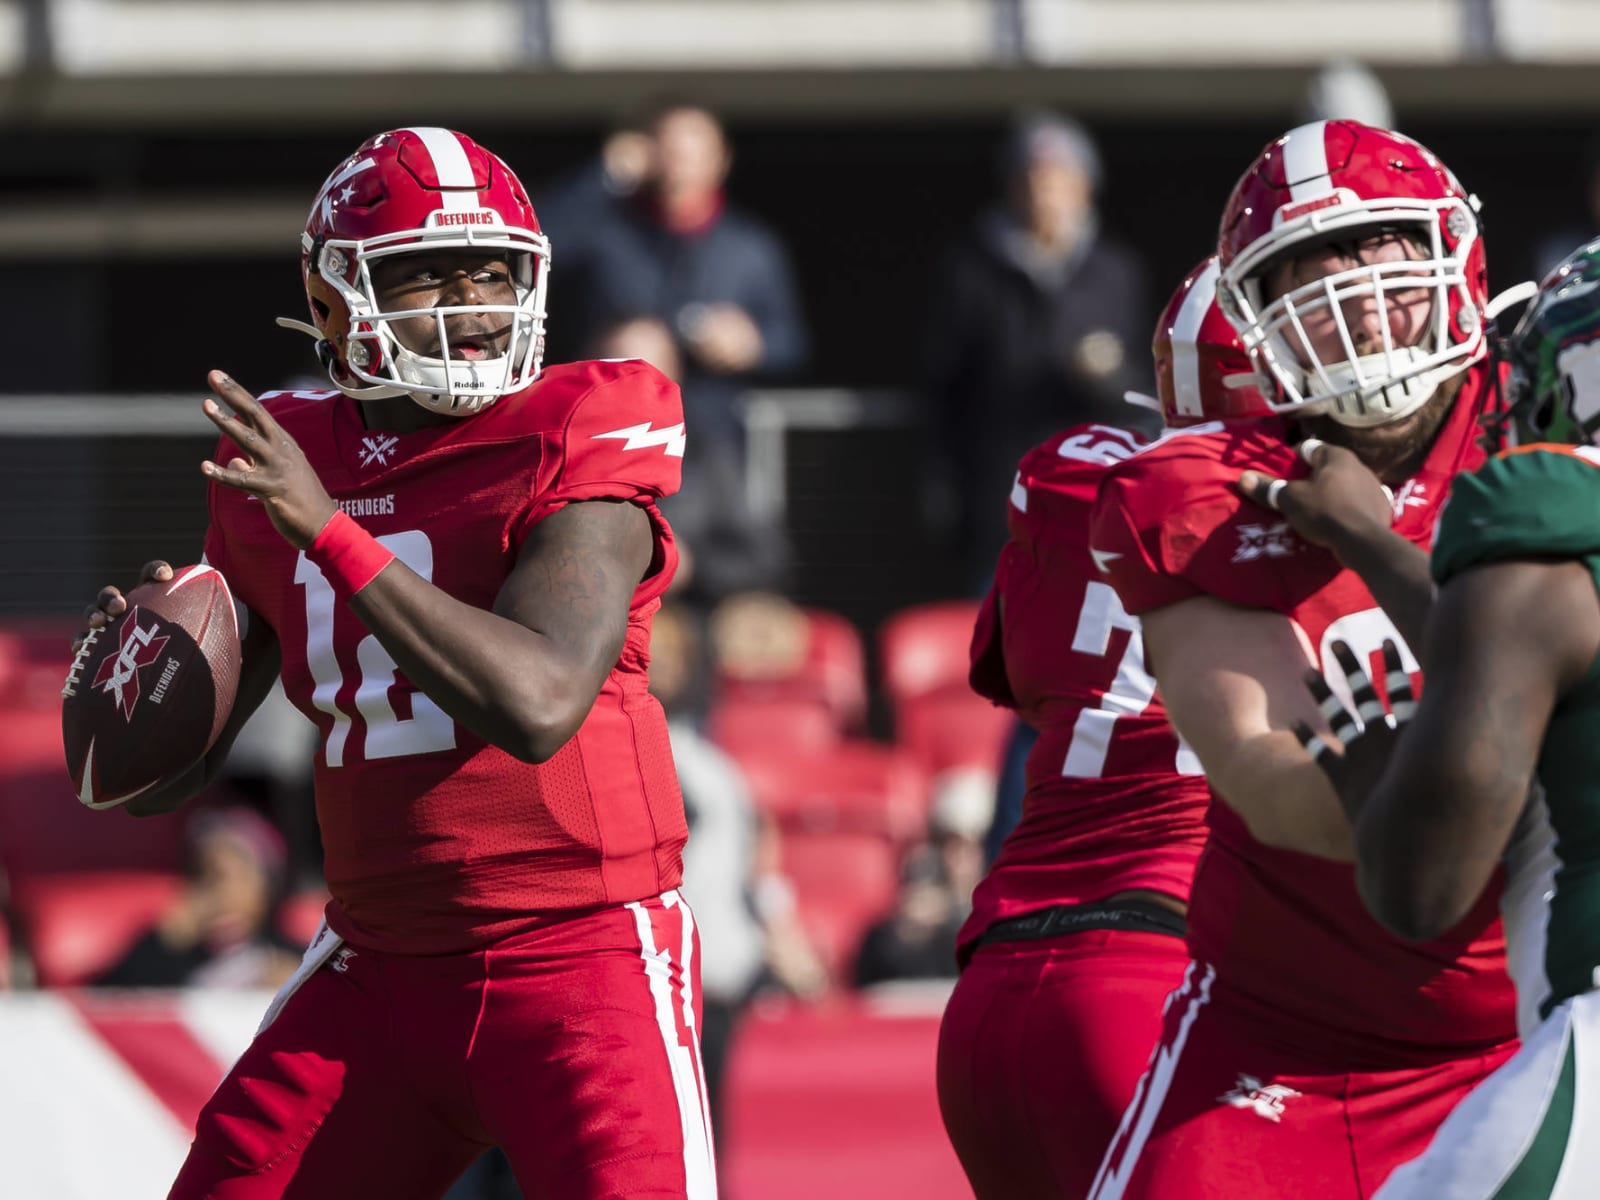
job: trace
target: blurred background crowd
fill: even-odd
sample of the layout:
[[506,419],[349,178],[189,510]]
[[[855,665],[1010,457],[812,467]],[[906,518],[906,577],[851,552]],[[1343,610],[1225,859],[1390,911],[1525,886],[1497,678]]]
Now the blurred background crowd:
[[[965,685],[972,620],[1005,533],[1005,503],[1018,456],[1053,430],[1090,418],[1128,419],[1125,394],[1152,392],[1148,340],[1161,301],[1214,239],[1216,212],[1240,168],[1265,141],[1301,119],[1349,117],[1410,132],[1439,153],[1483,199],[1494,289],[1537,274],[1600,226],[1600,88],[1583,71],[1600,51],[1600,29],[1576,4],[1443,0],[1364,5],[1335,28],[1304,4],[932,0],[928,3],[514,2],[459,5],[490,46],[480,70],[448,50],[351,36],[415,17],[418,6],[350,2],[336,18],[292,4],[191,4],[193,53],[156,29],[161,5],[13,0],[1,5],[0,294],[0,500],[7,514],[0,610],[0,988],[185,986],[271,988],[291,970],[323,900],[310,795],[311,727],[284,704],[268,704],[232,756],[229,778],[187,817],[141,822],[77,807],[60,768],[57,696],[69,630],[99,585],[154,557],[196,559],[206,517],[197,465],[209,446],[197,387],[215,365],[256,389],[322,386],[306,347],[271,321],[303,314],[296,241],[306,203],[330,167],[372,131],[405,122],[454,124],[503,156],[530,186],[553,250],[548,359],[643,357],[682,385],[689,432],[682,493],[664,506],[684,549],[684,568],[655,625],[653,688],[667,709],[692,832],[685,879],[704,937],[705,1050],[714,1112],[742,1015],[772,996],[823,1006],[856,989],[947,988],[971,889],[1017,810],[1027,736]],[[930,64],[916,58],[941,29],[969,29],[973,49]],[[227,22],[281,21],[303,13],[293,38],[251,40]],[[1166,30],[1096,51],[1094,21]],[[510,1186],[486,1163],[457,1200]],[[870,28],[859,37],[821,30],[849,9]],[[206,35],[234,64],[206,60]]]

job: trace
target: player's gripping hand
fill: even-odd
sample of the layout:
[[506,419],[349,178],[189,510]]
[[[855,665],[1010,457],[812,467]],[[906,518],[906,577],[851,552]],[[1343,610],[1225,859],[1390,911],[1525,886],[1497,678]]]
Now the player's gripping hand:
[[[123,592],[114,586],[107,586],[101,589],[95,601],[84,610],[84,627],[75,636],[72,645],[72,652],[75,657],[86,636],[92,631],[104,628],[128,610],[128,605]],[[155,560],[145,564],[141,569],[138,584],[142,585],[154,581],[165,582],[172,579],[174,571],[166,561]]]
[[1361,540],[1393,526],[1393,495],[1352,451],[1309,437],[1300,444],[1299,453],[1312,470],[1309,477],[1292,481],[1277,479],[1256,471],[1242,471],[1236,486],[1251,501],[1281,513],[1305,540],[1335,550],[1350,539]]
[[206,416],[248,457],[234,457],[225,466],[207,459],[202,465],[203,474],[220,484],[258,497],[274,526],[292,545],[307,548],[337,510],[334,503],[297,443],[250,393],[221,371],[210,371],[207,381],[233,413],[227,413],[210,397],[203,403]]
[[1385,640],[1382,650],[1388,706],[1379,698],[1375,684],[1346,642],[1334,641],[1331,650],[1344,673],[1355,708],[1353,714],[1332,691],[1323,675],[1313,670],[1306,672],[1306,683],[1339,745],[1337,750],[1304,722],[1297,721],[1292,728],[1300,743],[1329,778],[1347,810],[1365,800],[1379,780],[1395,746],[1417,708],[1413,688],[1394,641]]

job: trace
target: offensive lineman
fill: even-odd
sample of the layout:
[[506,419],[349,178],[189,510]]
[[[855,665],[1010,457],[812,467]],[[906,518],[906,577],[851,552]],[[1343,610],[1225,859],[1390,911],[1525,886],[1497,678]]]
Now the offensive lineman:
[[[212,484],[206,554],[247,610],[241,694],[223,736],[204,761],[138,805],[145,812],[179,805],[216,773],[236,732],[280,670],[289,697],[319,728],[316,793],[332,902],[300,971],[274,1002],[255,1040],[202,1111],[191,1152],[170,1194],[176,1200],[351,1196],[436,1198],[487,1145],[503,1147],[526,1195],[566,1199],[716,1196],[698,1055],[695,929],[677,889],[686,827],[661,710],[645,688],[650,620],[677,564],[673,541],[655,503],[677,489],[685,438],[677,388],[640,361],[541,366],[549,250],[522,185],[500,159],[459,133],[413,127],[370,138],[328,178],[310,211],[301,263],[314,335],[337,392],[252,396],[220,371],[209,382],[231,412],[205,402],[223,440],[203,469]],[[120,592],[106,588],[89,625],[105,624],[127,608]]]
[[1291,477],[1305,472],[1294,442],[1308,434],[1350,448],[1394,491],[1397,534],[1425,545],[1451,477],[1482,462],[1478,422],[1497,394],[1485,336],[1486,280],[1474,206],[1447,168],[1405,136],[1345,121],[1302,125],[1268,146],[1237,184],[1220,227],[1221,297],[1276,408],[1289,417],[1166,439],[1111,471],[1096,505],[1092,545],[1128,610],[1142,618],[1151,662],[1173,723],[1198,753],[1215,792],[1210,839],[1190,896],[1189,943],[1196,965],[1169,1005],[1163,1037],[1100,1170],[1094,1200],[1195,1200],[1292,1192],[1325,1200],[1366,1200],[1397,1165],[1419,1154],[1448,1110],[1514,1050],[1513,1009],[1493,886],[1442,937],[1417,945],[1392,937],[1366,913],[1355,890],[1350,827],[1332,789],[1291,732],[1295,720],[1325,728],[1300,678],[1308,664],[1335,671],[1330,644],[1343,639],[1363,655],[1400,636],[1356,574],[1238,495],[1240,469]]
[[[1600,241],[1581,248],[1550,274],[1509,341],[1511,414],[1523,444],[1455,482],[1434,545],[1430,566],[1439,589],[1428,610],[1422,652],[1429,685],[1407,724],[1411,699],[1402,685],[1387,688],[1396,723],[1369,718],[1362,733],[1347,714],[1335,713],[1334,730],[1350,744],[1343,758],[1308,740],[1353,820],[1362,895],[1378,920],[1408,939],[1432,937],[1472,905],[1504,863],[1507,930],[1523,1048],[1450,1114],[1424,1156],[1394,1172],[1379,1200],[1573,1200],[1590,1195],[1600,1174],[1600,1144],[1590,1100],[1600,1081],[1600,923],[1595,920],[1600,859],[1600,620],[1600,450]],[[1280,500],[1289,519],[1316,527],[1341,556],[1369,564],[1404,587],[1421,553],[1388,532],[1372,478],[1353,463],[1328,461],[1310,484],[1289,485]],[[1355,702],[1377,700],[1366,666],[1346,660]]]
[[[1207,788],[1194,755],[1173,736],[1146,665],[1138,620],[1128,616],[1088,554],[1088,524],[1096,490],[1107,469],[1146,444],[1144,437],[1120,427],[1089,424],[1059,433],[1023,456],[1008,508],[1009,537],[974,631],[971,683],[981,695],[1017,711],[1041,732],[1029,759],[1023,815],[973,896],[973,911],[957,939],[961,975],[941,1021],[937,1081],[945,1126],[978,1200],[1082,1200],[1160,1032],[1163,999],[1180,983],[1189,961],[1182,936],[1190,882],[1205,839]],[[1212,257],[1185,279],[1157,323],[1153,345],[1161,408],[1168,427],[1194,423],[1205,390],[1214,409],[1266,411],[1253,387],[1227,386],[1252,379],[1249,361],[1215,302],[1216,262]]]

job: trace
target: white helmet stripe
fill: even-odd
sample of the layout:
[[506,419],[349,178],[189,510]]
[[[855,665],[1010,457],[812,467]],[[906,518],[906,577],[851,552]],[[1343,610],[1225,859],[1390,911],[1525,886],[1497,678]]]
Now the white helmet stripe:
[[1284,136],[1283,163],[1286,181],[1290,187],[1290,203],[1296,203],[1329,193],[1332,189],[1326,150],[1326,121],[1318,121],[1297,127]]
[[1173,366],[1173,384],[1177,412],[1182,415],[1198,416],[1203,414],[1197,342],[1201,327],[1215,300],[1216,285],[1220,270],[1217,258],[1213,256],[1195,279],[1179,309],[1170,335]]
[[420,139],[432,160],[441,189],[441,206],[448,211],[460,211],[476,209],[480,206],[472,169],[461,143],[454,133],[441,127],[413,127],[406,130]]

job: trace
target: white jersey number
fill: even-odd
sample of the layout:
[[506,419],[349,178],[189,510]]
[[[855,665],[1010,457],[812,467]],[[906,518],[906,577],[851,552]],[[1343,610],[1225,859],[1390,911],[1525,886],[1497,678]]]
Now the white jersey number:
[[[435,752],[456,747],[455,722],[429,698],[418,690],[410,694],[411,717],[401,718],[387,695],[396,682],[397,665],[373,634],[363,638],[356,649],[359,677],[353,699],[353,714],[339,707],[336,700],[344,681],[334,648],[334,619],[339,606],[334,591],[322,573],[302,552],[297,557],[295,582],[306,587],[307,663],[314,685],[312,706],[334,718],[325,746],[328,767],[343,767],[351,722],[358,717],[365,725],[364,758],[371,760]],[[431,583],[434,562],[431,542],[422,531],[405,531],[376,539],[412,571]]]
[[[1085,599],[1071,647],[1076,653],[1104,657],[1108,652],[1112,630],[1126,630],[1130,636],[1114,679],[1095,708],[1083,708],[1077,718],[1062,771],[1063,777],[1096,778],[1103,776],[1116,723],[1121,716],[1142,714],[1155,696],[1156,681],[1146,668],[1141,626],[1138,619],[1127,614],[1112,586],[1093,580],[1086,585]],[[1174,770],[1179,774],[1194,775],[1203,773],[1197,757],[1180,737]]]

